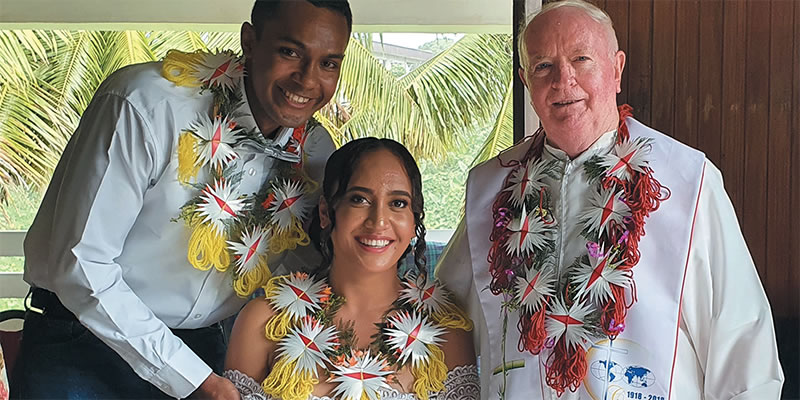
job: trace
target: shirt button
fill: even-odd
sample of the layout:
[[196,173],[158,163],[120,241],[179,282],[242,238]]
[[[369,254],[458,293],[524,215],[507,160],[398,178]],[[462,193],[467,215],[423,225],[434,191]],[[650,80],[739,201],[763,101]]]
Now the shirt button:
[[250,176],[254,176],[256,174],[256,170],[254,168],[250,168],[248,172],[248,173]]
[[195,314],[194,317],[194,319],[200,319],[202,316],[202,314]]

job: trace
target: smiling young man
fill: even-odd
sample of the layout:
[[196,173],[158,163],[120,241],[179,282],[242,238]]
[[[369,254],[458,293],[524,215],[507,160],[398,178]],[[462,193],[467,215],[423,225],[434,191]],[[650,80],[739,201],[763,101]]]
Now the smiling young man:
[[[192,252],[203,233],[196,225],[176,221],[198,205],[200,220],[242,227],[244,239],[258,227],[246,225],[248,211],[262,204],[253,199],[297,165],[313,180],[321,181],[324,165],[334,146],[326,130],[308,119],[329,101],[335,91],[353,20],[347,0],[258,0],[253,7],[252,23],[244,23],[240,32],[245,68],[234,67],[238,61],[204,54],[182,56],[195,64],[175,63],[175,52],[163,62],[128,66],[110,76],[99,88],[65,150],[25,243],[25,279],[33,288],[21,352],[12,386],[12,398],[156,398],[161,397],[240,398],[230,382],[221,376],[225,345],[219,322],[238,311],[246,300],[235,293],[230,271],[249,269],[242,256],[225,258],[214,268],[201,262],[210,257],[208,251]],[[309,245],[293,251],[268,255],[270,269],[284,271],[315,263],[319,256]],[[221,190],[207,178],[225,168]],[[305,193],[302,204],[315,204],[318,193]],[[199,64],[222,60],[203,75]],[[227,120],[216,120],[220,104],[227,108]],[[286,203],[303,216],[295,195]],[[248,248],[267,258],[266,245]],[[237,244],[222,239],[222,253]],[[200,84],[217,85],[215,90],[201,90]],[[235,194],[226,199],[225,192],[235,185]],[[247,207],[236,206],[242,197],[248,199]]]
[[523,399],[779,399],[783,377],[778,359],[770,308],[722,183],[721,172],[702,154],[632,119],[630,108],[616,106],[626,56],[619,50],[610,18],[596,6],[581,0],[548,2],[525,27],[520,39],[521,77],[530,92],[530,99],[543,128],[533,136],[470,171],[466,193],[466,214],[437,267],[437,275],[461,299],[474,320],[480,349],[482,399]]

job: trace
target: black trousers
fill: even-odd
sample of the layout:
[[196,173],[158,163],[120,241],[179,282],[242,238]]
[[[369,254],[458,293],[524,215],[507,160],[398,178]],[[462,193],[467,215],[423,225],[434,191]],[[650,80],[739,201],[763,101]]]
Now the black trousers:
[[[26,315],[20,352],[10,383],[11,389],[11,399],[161,399],[169,397],[155,386],[140,378],[122,358],[79,323],[76,317],[64,308],[53,293],[39,289],[34,289],[32,306],[46,310],[43,315],[28,309]],[[186,330],[173,328],[172,332],[186,344],[218,374],[222,374],[226,344],[221,325],[217,323],[205,328]]]

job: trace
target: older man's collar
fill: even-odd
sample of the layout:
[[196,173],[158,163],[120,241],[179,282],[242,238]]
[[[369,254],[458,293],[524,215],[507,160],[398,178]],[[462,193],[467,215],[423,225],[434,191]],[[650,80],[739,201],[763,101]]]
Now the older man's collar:
[[617,130],[615,129],[603,134],[587,149],[571,161],[567,153],[551,144],[548,140],[545,140],[544,148],[546,152],[556,159],[563,161],[570,161],[578,163],[582,163],[595,155],[608,152],[613,147]]

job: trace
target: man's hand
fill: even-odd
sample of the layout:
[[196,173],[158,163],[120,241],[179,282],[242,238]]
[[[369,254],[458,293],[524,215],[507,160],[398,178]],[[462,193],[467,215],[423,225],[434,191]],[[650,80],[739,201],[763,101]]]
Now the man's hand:
[[242,398],[231,381],[218,375],[211,373],[194,393],[190,397],[193,399],[208,399],[239,400]]

